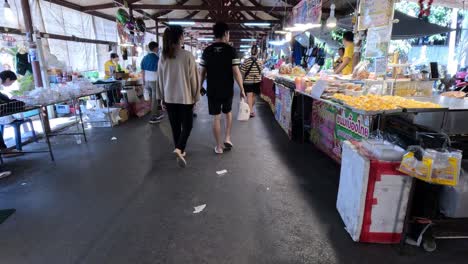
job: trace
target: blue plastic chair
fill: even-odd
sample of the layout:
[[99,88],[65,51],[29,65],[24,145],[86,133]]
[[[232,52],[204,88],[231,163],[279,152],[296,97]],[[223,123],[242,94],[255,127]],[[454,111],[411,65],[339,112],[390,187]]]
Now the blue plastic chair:
[[[15,120],[12,122],[8,124],[8,125],[13,127],[14,129],[15,135],[16,149],[20,151],[22,150],[23,142],[22,144],[21,129],[21,125],[28,123],[31,125],[33,139],[37,142],[37,136],[35,131],[34,128],[32,119],[28,118],[24,118],[26,119]],[[5,125],[0,125],[0,132],[2,137],[3,137]]]

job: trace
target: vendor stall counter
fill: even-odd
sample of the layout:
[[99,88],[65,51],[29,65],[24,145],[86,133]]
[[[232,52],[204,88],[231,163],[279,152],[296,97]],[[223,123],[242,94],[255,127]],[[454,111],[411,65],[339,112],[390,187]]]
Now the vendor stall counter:
[[275,108],[275,97],[276,99],[275,86],[274,79],[270,77],[264,77],[262,78],[261,89],[261,97],[264,101],[268,103],[273,112]]

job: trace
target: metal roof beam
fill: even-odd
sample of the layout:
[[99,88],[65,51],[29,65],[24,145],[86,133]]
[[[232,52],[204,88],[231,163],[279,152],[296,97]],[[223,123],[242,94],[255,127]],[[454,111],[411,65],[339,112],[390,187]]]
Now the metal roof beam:
[[[273,24],[278,24],[282,22],[279,20],[238,20],[228,19],[223,21],[224,22],[228,24],[242,24],[247,22],[250,23],[265,23],[265,22]],[[190,21],[201,23],[213,23],[218,22],[214,19],[190,19]],[[161,18],[157,19],[162,22],[175,21],[186,21],[188,20],[181,19]]]
[[[222,11],[224,7],[220,6],[194,5],[169,5],[147,4],[135,4],[132,8],[139,9],[144,9],[167,10],[188,10],[209,11]],[[229,6],[228,9],[233,12],[248,11],[257,11],[272,12],[291,11],[292,7],[265,6],[264,6]]]

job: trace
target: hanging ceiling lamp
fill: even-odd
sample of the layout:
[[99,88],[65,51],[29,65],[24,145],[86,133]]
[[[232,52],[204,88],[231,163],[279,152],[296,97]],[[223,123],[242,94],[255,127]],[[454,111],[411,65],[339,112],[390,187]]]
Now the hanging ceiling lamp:
[[328,19],[327,18],[326,26],[330,28],[332,28],[336,27],[337,23],[337,20],[335,16],[335,9],[336,7],[334,3],[332,3],[330,7],[330,15]]
[[3,16],[7,22],[13,22],[15,18],[14,19],[14,15],[10,5],[7,0],[5,0],[3,6]]
[[171,25],[187,26],[191,26],[196,24],[195,23],[194,21],[179,21],[175,20],[177,21],[168,21],[168,24]]
[[11,8],[9,2],[8,4],[8,0],[5,0],[4,3],[3,8],[5,8],[6,10],[6,8],[10,9]]

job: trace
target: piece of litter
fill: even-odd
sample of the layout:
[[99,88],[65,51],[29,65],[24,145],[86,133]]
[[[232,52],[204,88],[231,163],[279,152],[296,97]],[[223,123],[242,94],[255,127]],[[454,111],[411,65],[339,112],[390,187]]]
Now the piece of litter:
[[24,182],[20,184],[23,186],[27,184]]
[[118,139],[116,137],[112,137],[111,140],[114,141]]
[[193,213],[196,214],[201,212],[205,209],[206,205],[207,204],[204,204],[194,207],[194,209]]
[[227,170],[225,169],[223,170],[217,171],[215,172],[219,175],[223,175],[227,173]]
[[270,190],[269,186],[268,188],[267,186],[267,190]]
[[5,172],[0,172],[0,179],[3,178],[5,178],[11,175],[12,174],[11,171],[3,171]]

